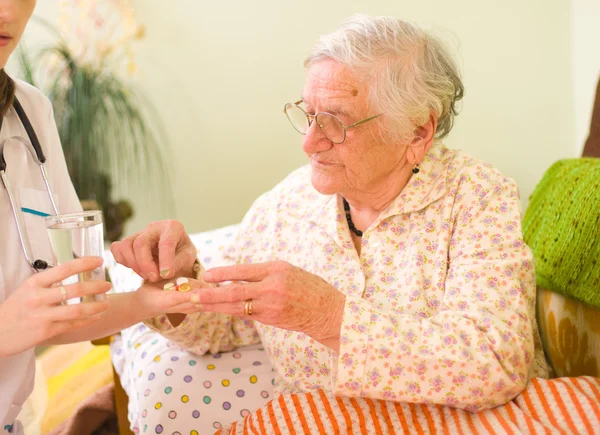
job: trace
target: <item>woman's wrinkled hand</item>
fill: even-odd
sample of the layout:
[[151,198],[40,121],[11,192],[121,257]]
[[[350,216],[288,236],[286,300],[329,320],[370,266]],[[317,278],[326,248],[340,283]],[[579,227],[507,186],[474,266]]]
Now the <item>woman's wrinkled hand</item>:
[[193,267],[197,253],[196,249],[181,223],[173,220],[152,222],[143,230],[127,237],[121,241],[115,242],[111,245],[111,251],[116,261],[121,264],[132,269],[141,277],[151,282],[155,282],[176,276],[194,276]]
[[[345,296],[334,287],[318,276],[283,261],[238,265],[215,268],[204,272],[202,277],[205,282],[216,284],[231,281],[231,283],[211,288],[204,288],[198,294],[201,310],[207,312],[220,312],[258,321],[263,324],[283,329],[302,332],[336,351],[339,347],[339,339],[345,300]],[[245,315],[246,301],[251,301],[252,315]]]

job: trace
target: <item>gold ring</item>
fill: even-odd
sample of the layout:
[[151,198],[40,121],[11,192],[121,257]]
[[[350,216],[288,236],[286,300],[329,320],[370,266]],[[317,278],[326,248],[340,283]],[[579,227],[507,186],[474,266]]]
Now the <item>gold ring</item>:
[[67,291],[65,287],[61,285],[59,288],[61,295],[61,304],[64,305],[67,301]]
[[253,305],[252,307],[253,300],[251,299],[245,301],[244,311],[244,315],[248,316],[252,315],[253,311]]

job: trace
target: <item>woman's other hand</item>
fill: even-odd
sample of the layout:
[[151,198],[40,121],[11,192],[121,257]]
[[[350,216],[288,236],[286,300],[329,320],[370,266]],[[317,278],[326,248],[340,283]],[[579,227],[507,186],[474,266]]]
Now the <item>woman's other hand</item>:
[[100,314],[108,309],[108,301],[97,301],[68,305],[63,304],[66,300],[77,297],[103,294],[110,290],[111,284],[105,281],[85,281],[60,287],[55,285],[68,277],[93,270],[101,266],[103,259],[96,257],[86,257],[65,263],[56,267],[33,275],[23,282],[0,306],[0,357],[18,354],[61,334],[90,325],[100,319]]

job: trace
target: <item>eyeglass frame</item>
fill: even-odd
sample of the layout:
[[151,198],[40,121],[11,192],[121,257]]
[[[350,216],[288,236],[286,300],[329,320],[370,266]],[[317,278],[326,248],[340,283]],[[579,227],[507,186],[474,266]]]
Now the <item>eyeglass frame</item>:
[[307,113],[303,108],[298,105],[305,101],[301,99],[294,103],[286,103],[283,110],[288,120],[295,130],[301,134],[306,135],[308,131],[304,133],[299,130],[292,121],[289,116],[287,112],[288,106],[292,105],[292,104],[302,111],[305,115],[308,121],[308,126],[309,128],[319,115],[323,114],[328,115],[332,117],[339,122],[342,127],[343,131],[343,138],[340,142],[336,142],[332,140],[324,133],[320,124],[318,123],[319,128],[325,137],[333,143],[335,144],[339,144],[343,143],[346,139],[346,131],[349,129],[365,123],[369,121],[378,118],[384,114],[380,114],[363,119],[353,123],[349,125],[345,125],[338,117],[328,112],[320,112],[313,115]]

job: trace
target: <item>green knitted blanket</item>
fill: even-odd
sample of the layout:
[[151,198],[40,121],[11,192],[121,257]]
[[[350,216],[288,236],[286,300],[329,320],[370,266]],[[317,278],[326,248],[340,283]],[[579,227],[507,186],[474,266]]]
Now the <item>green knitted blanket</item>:
[[532,194],[523,222],[524,240],[533,251],[536,263],[537,287],[545,288],[568,296],[596,307],[600,306],[600,158],[580,158],[559,161],[549,168]]

